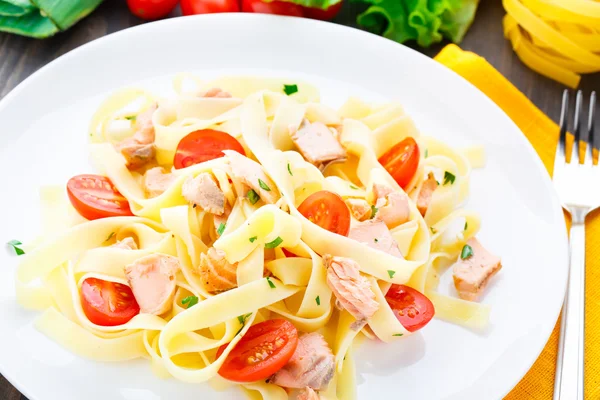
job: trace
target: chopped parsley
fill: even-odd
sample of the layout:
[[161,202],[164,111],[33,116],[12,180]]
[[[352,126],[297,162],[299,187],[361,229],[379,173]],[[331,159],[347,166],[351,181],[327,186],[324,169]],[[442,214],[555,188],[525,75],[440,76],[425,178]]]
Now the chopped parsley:
[[401,333],[396,333],[398,334],[393,334],[393,336],[398,336],[399,337],[404,335]]
[[254,236],[249,238],[250,243],[252,243],[257,240],[257,236]]
[[198,303],[199,299],[197,296],[188,296],[183,299],[182,298],[181,304],[183,305],[187,305],[186,308],[188,309],[192,307]]
[[468,228],[468,223],[469,222],[465,221],[464,230],[466,231]]
[[292,175],[293,177],[293,174],[291,170],[290,163],[287,164],[287,169],[291,177]]
[[390,278],[393,278],[394,274],[395,276],[396,271],[391,270],[387,270],[388,274]]
[[193,204],[192,208],[193,207],[194,210],[197,206],[196,204]]
[[247,314],[241,315],[237,317],[238,320],[241,325],[242,325],[238,331],[235,335],[236,336],[242,331],[245,326],[246,321],[252,314],[253,313],[249,313]]
[[350,188],[356,190],[360,189],[358,187],[354,185],[350,185]]
[[112,239],[115,234],[115,232],[111,232],[107,238],[106,238],[105,242],[107,242]]
[[431,232],[434,234],[438,233],[437,232],[437,231],[434,227],[430,227]]
[[370,219],[373,219],[378,211],[378,208],[373,205],[371,205],[371,214]]
[[447,183],[453,184],[455,181],[455,175],[447,171],[445,171],[444,174],[444,185],[449,184]]
[[258,181],[260,188],[261,188],[266,191],[271,191],[270,187],[263,181],[259,178]]
[[474,252],[471,246],[467,244],[465,244],[461,252],[461,256],[460,254],[461,259],[465,260],[473,256],[474,254]]
[[266,278],[269,285],[272,289],[275,289],[276,288],[275,284],[271,281],[270,277],[268,277]]
[[219,228],[218,226],[217,233],[221,236],[226,228],[226,224],[222,223],[220,223]]
[[428,156],[428,149],[425,149],[424,156],[426,159]]
[[298,92],[298,88],[296,84],[288,85],[284,84],[283,86],[283,90],[287,96],[291,95],[297,92]]
[[16,240],[12,240],[7,243],[7,244],[13,248],[16,254],[17,255],[19,256],[25,254],[25,253],[21,248],[17,247],[23,244],[20,241]]
[[265,244],[265,248],[270,249],[272,249],[278,247],[283,241],[283,239],[282,238],[278,236],[277,238],[270,242],[266,243]]
[[317,296],[315,299],[317,305],[320,306],[321,302],[320,301],[320,296]]
[[252,189],[251,189],[247,192],[246,196],[252,205],[256,204],[260,199],[259,195]]
[[379,240],[376,238],[374,238],[374,242],[377,243],[378,243]]

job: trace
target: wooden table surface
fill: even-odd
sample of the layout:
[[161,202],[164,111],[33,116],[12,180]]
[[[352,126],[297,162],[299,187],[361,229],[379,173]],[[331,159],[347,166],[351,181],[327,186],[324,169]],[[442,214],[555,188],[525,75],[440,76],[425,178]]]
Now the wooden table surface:
[[[0,99],[19,83],[48,62],[85,43],[110,33],[143,23],[129,13],[124,0],[106,0],[93,14],[68,31],[46,40],[37,40],[0,33]],[[502,18],[505,14],[500,0],[482,0],[475,22],[461,45],[464,49],[473,51],[483,56],[534,102],[540,109],[557,121],[560,108],[560,97],[564,86],[541,76],[530,70],[520,62],[512,50],[509,42],[504,39],[502,28]],[[27,399],[0,375],[0,400],[25,400]],[[346,0],[346,4],[336,21],[353,25],[358,6]],[[600,89],[600,74],[584,76],[580,88],[587,92]],[[428,56],[434,56],[444,45],[440,44],[424,51]],[[173,15],[180,15],[177,10]]]

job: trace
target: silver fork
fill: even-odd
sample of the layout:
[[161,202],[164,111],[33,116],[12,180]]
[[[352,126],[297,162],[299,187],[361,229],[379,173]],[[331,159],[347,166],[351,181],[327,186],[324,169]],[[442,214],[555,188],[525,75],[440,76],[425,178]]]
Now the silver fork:
[[[600,167],[593,165],[594,130],[594,115],[596,99],[596,92],[591,95],[586,137],[582,137],[583,101],[582,91],[577,92],[573,131],[575,138],[570,163],[566,159],[566,134],[568,129],[569,91],[565,90],[563,94],[560,124],[560,137],[555,157],[553,181],[564,209],[568,211],[572,218],[570,233],[570,266],[567,292],[562,311],[559,345],[555,377],[554,400],[584,400],[584,358],[585,284],[585,219],[588,213],[600,207]],[[579,164],[579,146],[586,147],[584,162]]]

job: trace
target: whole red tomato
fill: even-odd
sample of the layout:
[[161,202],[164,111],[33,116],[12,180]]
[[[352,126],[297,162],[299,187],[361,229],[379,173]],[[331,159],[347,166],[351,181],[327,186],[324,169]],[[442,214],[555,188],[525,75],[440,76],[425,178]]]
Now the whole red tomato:
[[239,12],[240,8],[238,0],[181,0],[181,8],[183,15],[189,15],[202,14],[226,12]]
[[127,0],[128,7],[133,14],[140,18],[147,20],[153,20],[162,18],[168,15],[176,6],[179,0]]
[[304,15],[306,17],[314,19],[321,20],[329,21],[333,19],[339,12],[342,6],[342,0],[324,10],[323,9],[315,8],[303,7]]
[[272,1],[266,2],[262,0],[242,0],[242,11],[247,12],[273,14],[302,17],[304,16],[303,7],[299,5],[284,1]]

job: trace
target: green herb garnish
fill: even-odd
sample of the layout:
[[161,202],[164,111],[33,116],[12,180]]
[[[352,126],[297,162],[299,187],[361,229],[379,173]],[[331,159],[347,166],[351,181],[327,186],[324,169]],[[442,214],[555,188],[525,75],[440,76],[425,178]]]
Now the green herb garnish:
[[393,334],[393,336],[398,336],[399,337],[404,335],[401,333],[397,333],[399,334]]
[[17,255],[19,256],[25,254],[25,252],[20,248],[16,246],[21,246],[22,244],[20,241],[16,240],[12,240],[7,243],[7,244],[13,248],[16,254]]
[[226,228],[226,224],[222,223],[220,223],[219,228],[218,226],[217,232],[219,235],[220,236],[221,236]]
[[253,313],[249,313],[247,314],[241,315],[237,317],[237,318],[239,322],[242,326],[241,327],[235,335],[236,336],[242,331],[245,326],[246,321],[252,314]]
[[112,239],[115,234],[115,232],[111,232],[107,238],[106,238],[105,242],[107,242]]
[[320,304],[320,296],[317,296],[315,299],[317,305],[320,306],[321,302]]
[[437,232],[437,231],[434,227],[430,227],[431,232],[434,234],[438,233]]
[[288,85],[284,84],[283,90],[287,96],[291,95],[297,92],[298,92],[298,88],[296,84],[290,85]]
[[246,196],[252,205],[256,204],[260,199],[259,195],[252,189],[251,189],[247,192]]
[[267,191],[271,191],[270,187],[263,181],[259,178],[258,181],[259,185],[263,190]]
[[447,183],[453,184],[455,181],[455,175],[447,171],[445,171],[444,176],[444,185],[449,184]]
[[469,222],[465,221],[464,230],[466,231],[468,228],[468,223]]
[[391,270],[387,270],[388,274],[390,278],[393,278],[394,274],[395,276],[396,271]]
[[292,175],[293,177],[293,174],[291,170],[290,163],[287,164],[287,169],[291,177]]
[[378,208],[373,205],[371,205],[371,214],[370,219],[373,219],[378,211]]
[[350,189],[351,188],[355,190],[356,190],[360,189],[358,187],[354,185],[350,185]]
[[428,149],[425,149],[424,156],[424,158],[427,158],[428,156]]
[[181,304],[183,305],[187,305],[186,309],[187,308],[188,309],[192,307],[198,303],[199,299],[197,296],[188,296],[183,299],[182,298]]
[[270,242],[266,243],[265,244],[265,248],[268,249],[272,249],[278,247],[283,241],[283,239],[282,238],[278,236],[277,238]]
[[266,278],[269,285],[272,289],[275,289],[276,288],[275,284],[271,281],[270,277],[268,277]]
[[377,243],[378,243],[379,240],[376,238],[374,238],[374,242]]
[[125,119],[128,120],[132,121],[136,121],[137,117],[138,116],[135,115],[131,116],[126,116]]
[[257,240],[257,236],[252,236],[254,237],[249,238],[250,243],[252,243]]
[[461,256],[460,254],[461,259],[465,260],[473,256],[474,254],[474,252],[471,246],[467,244],[465,244],[461,252]]

